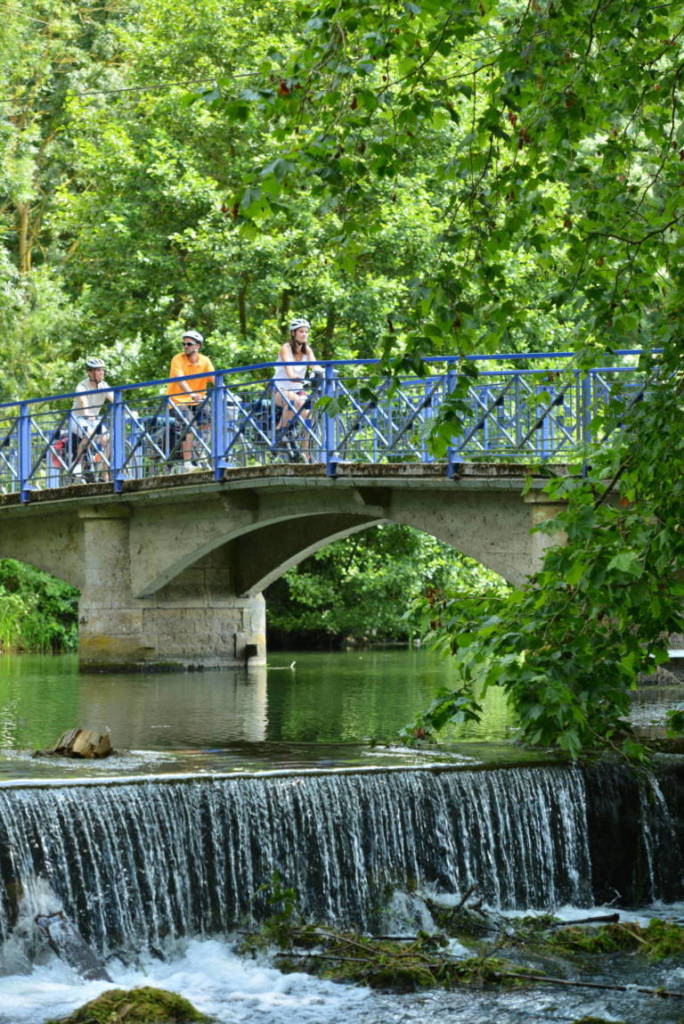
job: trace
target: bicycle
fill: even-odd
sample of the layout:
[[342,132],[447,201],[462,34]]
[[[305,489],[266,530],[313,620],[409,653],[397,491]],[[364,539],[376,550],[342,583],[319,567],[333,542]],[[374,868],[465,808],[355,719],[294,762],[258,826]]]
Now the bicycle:
[[196,405],[183,405],[172,403],[165,398],[141,420],[142,431],[138,442],[141,446],[143,461],[159,466],[160,471],[183,472],[184,451],[188,451],[187,441],[190,437],[190,460],[197,465],[208,465],[211,453],[209,438],[209,412],[207,399]]
[[298,411],[293,409],[293,414],[286,426],[281,428],[276,427],[271,453],[274,460],[295,463],[308,463],[316,460],[311,455],[312,442],[314,447],[314,452],[322,447],[322,440],[318,432],[318,416],[315,411],[315,402],[322,392],[323,380],[321,374],[315,374],[310,378],[302,382],[302,390],[308,390],[307,399]]
[[48,445],[49,461],[49,473],[58,473],[58,482],[62,485],[84,482],[108,482],[110,467],[107,445],[108,435],[101,422],[97,428],[83,430],[72,425],[57,428]]

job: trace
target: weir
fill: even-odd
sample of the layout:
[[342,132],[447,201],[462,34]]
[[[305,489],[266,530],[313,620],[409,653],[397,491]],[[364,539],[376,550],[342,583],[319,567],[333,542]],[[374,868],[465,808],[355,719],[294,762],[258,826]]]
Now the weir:
[[[246,776],[185,777],[121,782],[10,786],[0,789],[0,938],[6,943],[21,920],[39,913],[62,911],[93,949],[104,957],[116,949],[156,949],[171,937],[224,933],[270,912],[263,887],[277,871],[283,884],[296,889],[300,912],[320,922],[374,931],[393,889],[428,889],[436,893],[464,894],[472,888],[491,905],[502,908],[552,908],[566,903],[587,907],[595,901],[594,862],[599,865],[600,889],[610,889],[610,849],[617,865],[621,855],[615,844],[615,797],[626,800],[631,780],[615,771],[606,803],[578,767],[556,765],[478,770],[429,769],[351,770]],[[632,816],[644,857],[640,895],[644,900],[681,898],[681,855],[676,824],[660,788],[652,781]]]

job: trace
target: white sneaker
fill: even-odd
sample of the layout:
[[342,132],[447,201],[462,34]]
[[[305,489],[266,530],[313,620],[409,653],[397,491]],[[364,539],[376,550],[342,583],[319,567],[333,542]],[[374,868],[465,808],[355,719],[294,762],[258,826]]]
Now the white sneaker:
[[183,461],[183,472],[191,472],[198,471],[200,467],[196,465],[191,461]]
[[73,466],[71,471],[73,476],[81,476],[83,472],[83,468],[81,464],[82,463],[78,463]]

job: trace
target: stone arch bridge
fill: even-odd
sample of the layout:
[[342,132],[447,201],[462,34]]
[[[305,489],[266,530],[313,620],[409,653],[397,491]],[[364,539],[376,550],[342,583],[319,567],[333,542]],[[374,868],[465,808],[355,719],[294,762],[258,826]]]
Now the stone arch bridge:
[[508,582],[519,583],[538,566],[549,535],[531,532],[534,526],[558,511],[541,492],[542,478],[523,494],[527,468],[523,465],[462,463],[457,474],[449,476],[444,464],[341,465],[333,478],[319,465],[275,465],[226,470],[219,482],[209,473],[129,480],[118,494],[99,482],[37,492],[26,505],[15,495],[0,496],[0,556],[19,559],[57,576],[80,589],[79,625],[81,665],[92,668],[208,667],[263,662],[266,657],[264,588],[288,569],[328,543],[384,522],[402,523],[425,531],[501,574]]

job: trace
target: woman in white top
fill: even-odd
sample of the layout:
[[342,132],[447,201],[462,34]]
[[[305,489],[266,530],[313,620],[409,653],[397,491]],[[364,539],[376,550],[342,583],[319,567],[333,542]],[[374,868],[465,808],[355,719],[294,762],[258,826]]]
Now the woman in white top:
[[[74,476],[79,477],[83,474],[83,457],[85,450],[89,449],[92,461],[103,460],[103,465],[108,466],[110,459],[109,435],[104,418],[103,409],[105,401],[114,404],[114,394],[104,379],[105,367],[104,361],[97,357],[88,357],[85,361],[87,377],[77,384],[71,412],[71,431],[73,438],[72,443],[76,450],[71,472]],[[109,481],[109,473],[104,469],[100,478],[104,481]]]
[[308,342],[310,327],[309,321],[304,318],[296,318],[290,324],[290,341],[281,346],[278,355],[278,362],[290,365],[275,366],[273,378],[275,401],[281,412],[277,427],[280,431],[286,427],[297,412],[303,418],[309,418],[309,409],[304,407],[308,396],[302,385],[308,369],[313,369],[323,373],[322,368],[315,363],[315,356]]

